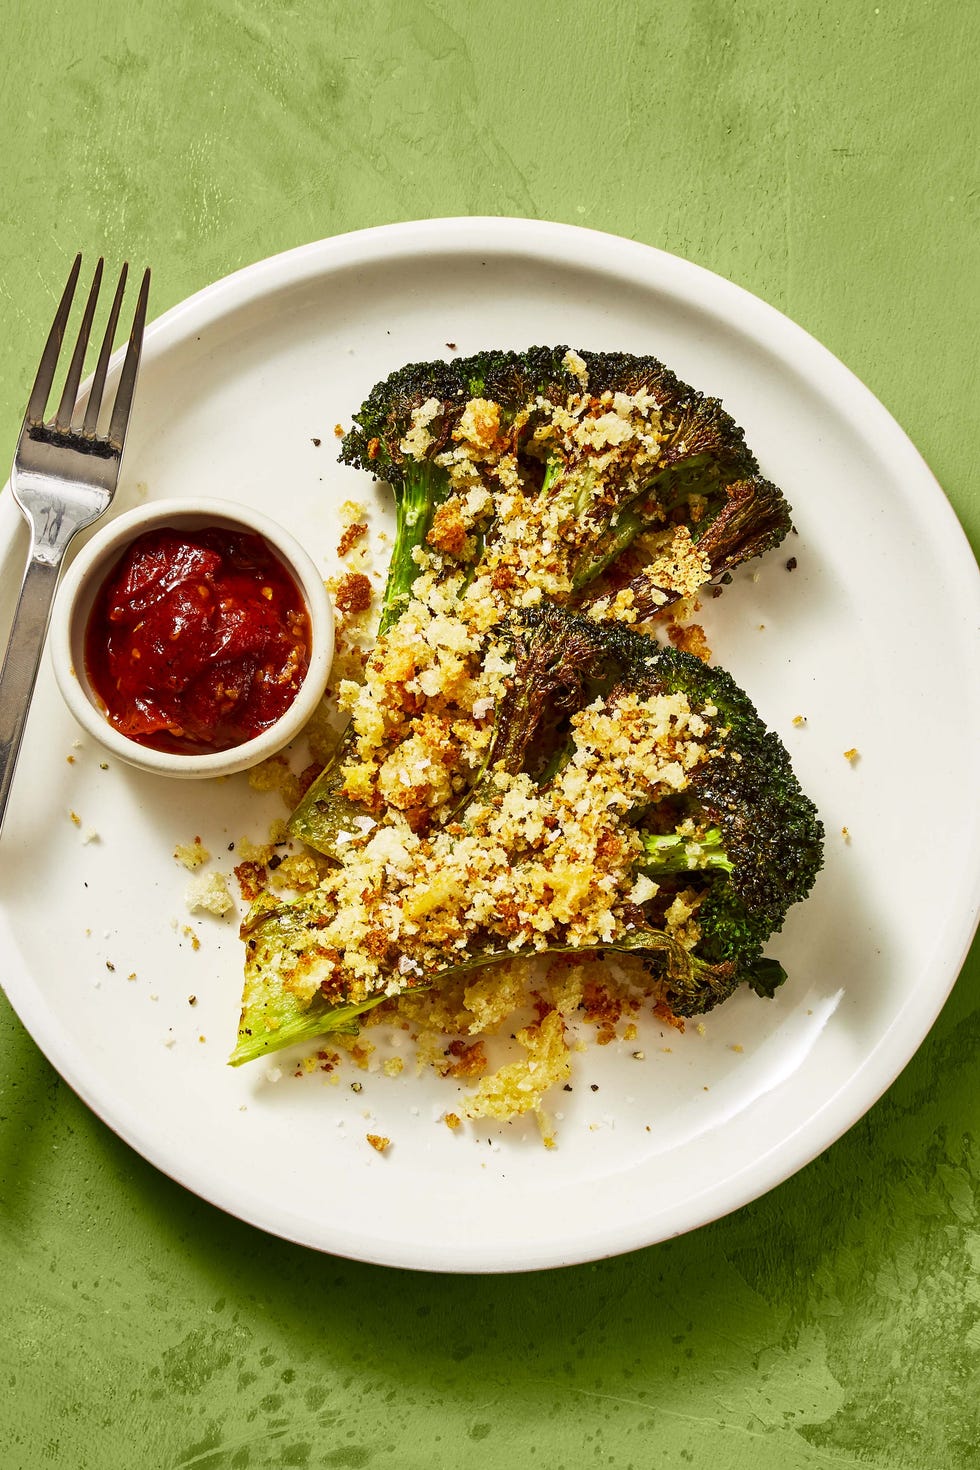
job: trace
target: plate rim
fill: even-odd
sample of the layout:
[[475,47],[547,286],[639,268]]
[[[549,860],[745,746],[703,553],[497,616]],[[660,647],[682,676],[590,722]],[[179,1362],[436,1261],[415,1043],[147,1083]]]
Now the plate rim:
[[[927,496],[934,544],[942,545],[949,595],[957,609],[973,610],[973,636],[980,668],[980,571],[956,513],[920,452],[881,401],[839,358],[785,314],[741,286],[693,262],[641,242],[579,226],[508,216],[456,216],[375,226],[300,245],[245,266],[191,294],[146,325],[144,362],[173,349],[181,340],[262,297],[348,268],[434,254],[532,257],[620,278],[633,273],[642,289],[656,288],[722,320],[770,354],[791,357],[812,390],[816,386],[863,440],[870,439]],[[499,1249],[492,1260],[483,1247],[447,1265],[422,1249],[377,1238],[367,1252],[335,1228],[331,1242],[311,1240],[297,1215],[265,1200],[265,1210],[253,1208],[171,1154],[164,1139],[150,1139],[99,1091],[97,1067],[73,1053],[65,1028],[28,973],[4,976],[4,988],[12,1008],[42,1053],[88,1107],[136,1152],[172,1179],[230,1215],[274,1235],[315,1250],[380,1265],[430,1271],[481,1274],[529,1271],[588,1262],[649,1246],[707,1224],[761,1197],[811,1162],[854,1126],[901,1074],[932,1029],[962,969],[980,920],[980,862],[976,864],[972,906],[924,973],[946,977],[925,991],[930,1003],[922,1008],[922,986],[907,998],[860,1064],[796,1129],[735,1173],[657,1214],[655,1223],[642,1214],[627,1227],[612,1225],[570,1251]],[[21,524],[10,494],[0,496],[0,543],[5,543]],[[5,906],[0,895],[0,934],[10,939]],[[980,858],[980,824],[976,824],[972,838]],[[113,357],[112,371],[118,371],[125,349]]]

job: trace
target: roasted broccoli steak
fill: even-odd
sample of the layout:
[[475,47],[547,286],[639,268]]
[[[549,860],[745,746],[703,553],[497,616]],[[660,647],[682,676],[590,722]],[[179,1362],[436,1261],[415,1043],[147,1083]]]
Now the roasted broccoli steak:
[[[428,809],[407,805],[402,782],[383,806],[362,783],[364,752],[353,745],[336,773],[344,826],[334,823],[333,866],[315,890],[291,901],[260,900],[244,926],[248,955],[246,993],[236,1063],[298,1039],[350,1026],[357,1013],[403,991],[434,987],[458,974],[520,957],[629,953],[643,963],[650,992],[675,1017],[707,1012],[743,982],[769,996],[785,975],[761,950],[793,904],[807,896],[821,864],[823,830],[812,803],[800,789],[783,746],[728,674],[626,627],[546,602],[512,610],[494,629],[479,677],[466,695],[480,737],[457,766],[458,782],[431,774],[435,799]],[[384,748],[396,771],[430,772],[456,711],[443,707],[442,723],[419,713]],[[394,646],[402,692],[407,670]],[[412,632],[412,648],[432,647]],[[380,682],[372,698],[384,709]]]
[[[516,492],[533,521],[556,543],[548,555],[549,595],[573,604],[632,547],[631,578],[647,573],[642,590],[653,611],[696,589],[702,583],[778,543],[790,528],[790,510],[777,488],[762,479],[742,431],[718,401],[682,383],[656,358],[573,350],[560,345],[517,352],[486,351],[464,359],[407,364],[374,387],[342,443],[341,459],[390,483],[396,499],[398,529],[381,619],[382,632],[403,606],[417,572],[414,549],[440,539],[431,535],[440,509],[459,500],[461,522],[472,544],[449,551],[454,560],[474,566],[488,558],[495,571],[510,564],[504,530]],[[687,531],[680,568],[663,554],[668,532]],[[490,503],[466,514],[468,492],[481,485],[490,490]]]

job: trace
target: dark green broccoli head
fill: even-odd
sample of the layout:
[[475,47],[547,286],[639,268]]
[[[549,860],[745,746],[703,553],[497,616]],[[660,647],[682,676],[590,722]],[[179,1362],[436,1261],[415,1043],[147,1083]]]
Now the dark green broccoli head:
[[504,423],[534,402],[539,395],[558,401],[566,399],[579,385],[562,363],[567,349],[535,347],[520,353],[490,350],[448,362],[440,360],[407,364],[376,385],[354,417],[354,426],[343,439],[340,461],[366,470],[398,487],[411,460],[400,447],[412,426],[412,415],[434,398],[440,407],[428,422],[431,442],[423,452],[429,462],[449,445],[452,432],[469,400],[482,397],[500,405]]
[[767,729],[748,696],[725,670],[707,665],[687,652],[665,647],[656,655],[655,684],[666,692],[684,692],[695,708],[715,707],[711,725],[721,753],[692,772],[691,785],[707,821],[721,830],[725,851],[733,866],[729,884],[748,911],[767,922],[771,932],[780,926],[788,908],[808,893],[822,860],[823,828],[812,802],[801,791],[786,750],[776,733]]
[[699,551],[708,560],[712,578],[777,546],[792,529],[789,507],[780,490],[772,482],[757,477],[732,481],[725,486],[725,498],[714,515],[704,520],[695,528],[694,538]]
[[437,400],[441,407],[431,422],[432,441],[424,456],[430,460],[445,447],[452,427],[453,416],[464,404],[462,383],[454,364],[434,361],[407,364],[373,387],[368,397],[354,416],[354,426],[343,438],[340,456],[341,462],[366,470],[398,489],[403,481],[406,465],[417,462],[405,456],[400,446],[411,427],[413,414],[431,399]]
[[653,356],[618,352],[608,353],[583,350],[578,353],[586,367],[590,392],[599,397],[604,392],[622,392],[630,396],[643,392],[649,393],[657,402],[663,412],[681,401],[691,390],[683,383],[661,362]]
[[490,350],[459,360],[452,365],[457,371],[464,400],[475,397],[485,398],[501,406],[503,423],[507,423],[517,414],[528,408],[540,396],[555,402],[563,402],[582,387],[565,366],[566,346],[551,347],[533,347],[521,352]]
[[717,480],[722,483],[738,478],[750,476],[758,472],[758,463],[745,444],[744,433],[722,406],[719,400],[691,391],[665,417],[670,436],[664,450],[665,463],[671,470],[681,465],[711,467]]
[[599,398],[604,392],[647,393],[657,402],[665,437],[661,470],[674,470],[682,464],[714,467],[715,477],[721,484],[740,476],[751,476],[757,473],[759,465],[745,443],[744,433],[716,398],[708,397],[682,382],[656,358],[622,353],[595,353],[583,351],[580,355],[586,365],[590,393]]
[[[691,527],[692,540],[706,564],[705,578],[715,580],[734,567],[777,547],[792,528],[789,507],[776,485],[757,476],[749,480],[737,480],[721,486]],[[640,622],[656,617],[680,599],[679,590],[661,584],[655,565],[645,564],[627,549],[630,541],[642,528],[629,510],[607,540],[609,546],[617,534],[628,553],[617,558],[616,550],[604,565],[612,568],[607,576],[581,578],[583,591],[576,605],[583,611],[603,598],[627,589],[634,595],[632,605]]]
[[[560,922],[548,931],[546,942],[514,948],[494,923],[480,922],[461,945],[405,972],[384,972],[384,990],[362,994],[337,950],[321,950],[339,977],[333,989],[298,1014],[289,985],[270,985],[268,972],[305,962],[322,942],[323,900],[319,891],[257,912],[249,937],[255,980],[236,1061],[296,1038],[354,1024],[356,1013],[396,989],[424,987],[523,955],[621,953],[640,959],[652,977],[654,994],[678,1017],[702,1015],[746,983],[760,995],[771,997],[786,975],[778,961],[763,956],[763,949],[793,904],[807,897],[821,865],[823,830],[813,805],[800,789],[783,746],[730,675],[672,647],[663,647],[619,622],[599,621],[545,602],[512,612],[498,630],[514,661],[497,698],[488,758],[471,789],[432,838],[463,842],[495,820],[507,776],[522,778],[510,789],[541,792],[542,810],[563,811],[563,768],[586,748],[601,764],[589,779],[605,814],[606,793],[617,785],[602,779],[601,762],[628,759],[598,745],[576,746],[580,711],[593,731],[619,716],[642,727],[643,705],[657,695],[683,694],[688,706],[649,711],[659,725],[665,718],[702,746],[702,760],[685,755],[686,781],[655,779],[630,786],[633,810],[620,812],[608,833],[625,854],[607,912],[613,920],[601,941],[576,942]],[[504,864],[517,874],[525,863],[546,862],[549,839],[537,840],[529,857],[520,823],[510,836],[499,830],[493,842],[506,845]],[[356,815],[335,784],[322,796],[326,838],[340,827],[356,828]]]

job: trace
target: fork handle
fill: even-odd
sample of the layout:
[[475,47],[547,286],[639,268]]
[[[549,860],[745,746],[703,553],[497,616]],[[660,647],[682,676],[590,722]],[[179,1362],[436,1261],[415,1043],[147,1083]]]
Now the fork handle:
[[42,653],[64,553],[55,560],[42,560],[32,554],[25,571],[0,676],[0,830],[2,824]]

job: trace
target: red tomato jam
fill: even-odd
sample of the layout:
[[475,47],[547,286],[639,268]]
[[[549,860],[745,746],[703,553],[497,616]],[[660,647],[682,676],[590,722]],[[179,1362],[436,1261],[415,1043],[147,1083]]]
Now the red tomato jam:
[[96,598],[86,630],[85,657],[90,684],[104,704],[109,721],[119,732],[139,743],[168,753],[200,754],[226,750],[258,735],[282,717],[297,695],[308,668],[311,636],[309,614],[295,581],[259,535],[217,527],[191,531],[163,528],[139,535],[107,576]]

